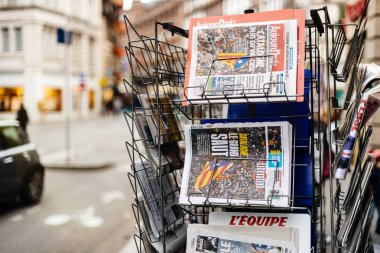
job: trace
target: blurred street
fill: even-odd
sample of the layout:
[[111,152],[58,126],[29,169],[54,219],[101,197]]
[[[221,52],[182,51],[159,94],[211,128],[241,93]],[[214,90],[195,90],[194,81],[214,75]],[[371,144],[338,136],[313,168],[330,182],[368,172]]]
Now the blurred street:
[[[89,253],[120,252],[128,241],[129,237],[134,231],[134,218],[131,210],[132,194],[127,175],[129,164],[128,155],[124,143],[127,138],[126,124],[122,116],[115,116],[76,122],[72,123],[72,161],[87,162],[112,162],[113,164],[110,168],[90,170],[46,169],[45,186],[45,192],[42,202],[35,206],[28,207],[22,206],[16,202],[0,203],[0,253],[18,253],[22,252],[35,253],[50,253],[54,252],[65,253]],[[64,123],[51,123],[47,124],[30,126],[29,133],[30,139],[37,145],[42,161],[46,164],[51,163],[64,157]]]

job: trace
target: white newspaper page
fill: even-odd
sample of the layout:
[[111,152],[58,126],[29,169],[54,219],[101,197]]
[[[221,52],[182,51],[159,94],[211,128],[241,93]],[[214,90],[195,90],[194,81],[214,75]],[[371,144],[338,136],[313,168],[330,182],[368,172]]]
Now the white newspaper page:
[[193,26],[191,54],[190,76],[186,91],[188,99],[199,99],[192,103],[204,103],[208,102],[204,97],[220,97],[225,96],[238,98],[245,95],[245,99],[234,99],[229,102],[259,101],[277,101],[296,100],[297,78],[297,20],[282,20],[284,21],[257,22],[230,24],[212,24],[204,23],[200,26]]
[[291,125],[287,122],[267,122],[263,123],[240,123],[218,124],[198,125],[186,126],[185,132],[186,138],[186,153],[180,197],[180,204],[203,204],[207,202],[214,204],[250,205],[289,207],[291,189],[290,185],[291,173],[290,161],[291,153]]
[[261,213],[229,212],[211,212],[209,216],[209,225],[226,225],[236,227],[260,228],[264,227],[269,228],[286,227],[291,228],[295,228],[299,230],[299,253],[309,253],[311,250],[311,219],[310,215],[306,214],[294,213]]

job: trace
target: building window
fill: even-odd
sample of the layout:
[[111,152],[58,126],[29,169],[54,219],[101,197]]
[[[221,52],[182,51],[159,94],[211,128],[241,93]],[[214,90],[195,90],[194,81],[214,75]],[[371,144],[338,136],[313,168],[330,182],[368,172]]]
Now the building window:
[[94,110],[95,108],[95,93],[94,89],[90,89],[89,92],[89,108],[90,110]]
[[39,100],[39,110],[45,112],[58,112],[62,110],[62,94],[61,89],[50,87],[44,87],[44,95],[43,100]]
[[9,44],[9,29],[7,28],[2,28],[2,45],[3,43],[2,51],[5,52],[9,52],[10,49]]
[[22,31],[20,27],[16,27],[15,30],[15,35],[16,51],[22,51]]
[[14,112],[18,110],[22,102],[23,96],[23,88],[19,86],[17,87],[0,87],[0,112],[8,112],[12,111]]

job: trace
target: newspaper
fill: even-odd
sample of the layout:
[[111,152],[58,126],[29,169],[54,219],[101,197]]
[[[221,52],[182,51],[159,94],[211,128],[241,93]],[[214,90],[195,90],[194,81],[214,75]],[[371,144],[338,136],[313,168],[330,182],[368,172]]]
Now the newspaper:
[[[135,166],[135,173],[144,197],[144,204],[149,218],[149,222],[155,237],[158,238],[163,228],[162,223],[165,227],[169,225],[169,230],[174,230],[175,228],[174,222],[175,222],[184,216],[184,213],[182,209],[178,204],[178,199],[175,195],[174,186],[170,179],[170,175],[163,175],[162,180],[164,199],[164,209],[163,207],[164,214],[163,221],[160,212],[159,199],[161,198],[161,194],[159,182],[158,178],[154,176],[150,168],[149,164],[136,163]],[[183,223],[178,221],[176,225]]]
[[214,204],[252,205],[288,207],[290,202],[291,156],[292,126],[287,122],[266,122],[262,123],[243,123],[213,124],[185,126],[186,152],[180,197],[180,204],[203,204],[207,202]]
[[[353,227],[350,233],[351,233],[350,237],[348,240],[346,248],[348,248],[348,252],[355,252],[353,253],[360,252],[367,245],[368,239],[371,229],[371,222],[372,220],[371,209],[370,207],[363,212],[364,215],[358,219],[354,225],[353,223]],[[374,199],[370,199],[371,203]]]
[[268,213],[224,212],[211,212],[209,216],[209,225],[225,225],[242,227],[267,227],[269,228],[286,227],[298,229],[299,233],[299,253],[309,253],[311,249],[311,244],[310,240],[311,236],[311,218],[309,214],[295,213]]
[[348,135],[345,139],[344,144],[336,157],[334,162],[335,174],[336,179],[344,180],[347,174],[354,149],[358,134],[361,130],[362,126],[366,124],[372,115],[376,112],[380,105],[380,101],[373,96],[368,93],[364,93],[359,101],[357,101],[358,105],[352,105],[349,111],[349,116],[350,120],[346,121],[351,123],[346,123],[342,128],[341,136],[343,132],[348,131],[348,126],[350,126]]
[[144,203],[140,206],[140,211],[143,222],[144,221],[142,229],[141,237],[144,245],[145,253],[157,253],[155,252],[164,253],[181,253],[185,252],[186,240],[186,232],[187,224],[182,224],[176,227],[176,229],[170,233],[165,234],[165,240],[166,252],[163,251],[163,244],[162,240],[158,240],[158,238],[152,237],[152,229],[155,228],[154,224],[154,220],[150,219],[150,212],[148,212],[146,204],[143,199],[142,193],[139,192],[137,195],[139,201]]
[[159,161],[161,158],[161,165],[166,173],[179,169],[183,169],[183,164],[184,156],[181,151],[179,146],[177,142],[172,142],[161,145],[160,150],[162,152],[159,152],[158,147],[154,143],[153,139],[147,119],[143,111],[134,111],[135,124],[139,135],[142,140],[142,144],[144,148],[146,154],[146,158],[152,163],[151,165],[155,168],[159,168]]
[[206,17],[202,23],[198,21],[197,25],[191,27],[189,43],[190,57],[190,69],[185,78],[185,99],[197,99],[191,103],[208,103],[205,97],[222,97],[226,95],[237,98],[243,98],[230,100],[230,102],[259,101],[266,101],[268,96],[270,101],[296,101],[297,91],[297,19],[260,22],[250,22],[249,18],[227,22],[208,22]]
[[[359,171],[353,175],[353,176],[357,177],[356,178],[350,185],[345,196],[342,206],[342,210],[343,210],[347,213],[349,213],[352,208],[355,204],[356,199],[357,195],[364,191],[369,183],[370,178],[372,170],[374,166],[373,162],[366,161],[363,167],[364,168],[356,168],[358,169],[354,172]],[[362,175],[357,175],[360,173]]]
[[190,224],[188,227],[187,244],[187,253],[243,253],[247,252],[258,253],[262,252],[279,253],[293,253],[297,252],[298,234],[298,230],[291,228],[256,228],[236,227],[213,225]]
[[[161,140],[161,144],[171,142],[175,142],[183,139],[182,137],[178,122],[172,110],[171,106],[171,102],[169,98],[165,96],[159,97],[158,101],[160,108],[157,110],[156,98],[154,94],[150,95],[146,94],[139,94],[138,96],[140,101],[147,120],[148,125],[155,145],[158,145],[159,135]],[[157,122],[157,111],[159,111],[159,119],[160,127]],[[160,128],[160,135],[158,131],[159,126]]]
[[362,192],[357,192],[355,197],[355,201],[353,206],[349,213],[347,214],[341,227],[337,235],[337,240],[340,245],[344,245],[351,241],[348,240],[350,236],[354,231],[355,225],[358,224],[358,220],[362,219],[363,211],[367,211],[370,207],[373,200],[372,188],[367,186]]

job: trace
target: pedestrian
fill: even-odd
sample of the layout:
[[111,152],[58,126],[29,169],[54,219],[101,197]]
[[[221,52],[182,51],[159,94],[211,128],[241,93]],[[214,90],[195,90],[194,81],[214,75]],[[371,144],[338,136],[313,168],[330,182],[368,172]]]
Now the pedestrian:
[[112,99],[111,99],[106,103],[105,108],[106,106],[106,114],[109,115],[113,115],[114,113],[114,103]]
[[24,131],[26,134],[27,130],[27,125],[29,121],[28,114],[26,110],[23,105],[23,103],[21,103],[19,110],[17,112],[17,116],[16,118],[19,122],[20,126]]

